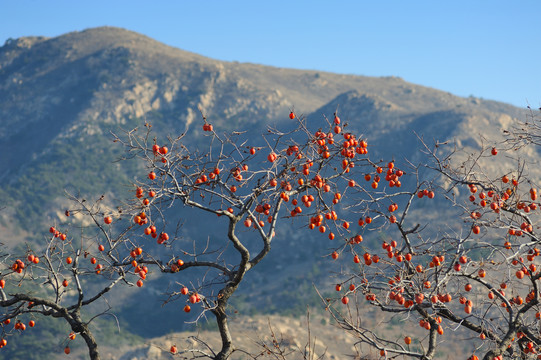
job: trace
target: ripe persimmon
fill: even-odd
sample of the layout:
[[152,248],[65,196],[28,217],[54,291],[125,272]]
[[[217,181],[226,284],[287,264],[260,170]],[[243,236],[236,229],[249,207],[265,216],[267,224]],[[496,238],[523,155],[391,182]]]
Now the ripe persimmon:
[[159,238],[162,244],[165,241],[169,240],[169,236],[166,232],[162,232],[161,234],[160,232]]
[[478,273],[479,277],[484,278],[486,275],[486,271],[483,269],[479,269]]
[[273,152],[271,152],[267,157],[268,161],[272,163],[273,162],[277,159],[277,155]]

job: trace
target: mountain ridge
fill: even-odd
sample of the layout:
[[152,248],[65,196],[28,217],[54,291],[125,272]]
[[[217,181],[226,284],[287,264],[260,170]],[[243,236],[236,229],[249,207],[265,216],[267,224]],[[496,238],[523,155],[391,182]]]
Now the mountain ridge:
[[[461,98],[442,91],[408,83],[397,77],[374,78],[356,75],[342,75],[312,70],[308,71],[214,60],[160,43],[145,36],[127,30],[110,27],[99,27],[52,38],[38,37],[22,38],[11,41],[0,48],[0,100],[0,136],[0,151],[6,151],[20,143],[36,137],[36,131],[43,136],[39,146],[46,147],[50,139],[60,132],[69,138],[68,130],[74,133],[71,137],[100,130],[91,123],[99,122],[123,124],[131,117],[140,118],[151,112],[160,112],[177,122],[189,124],[199,118],[198,107],[217,124],[251,124],[284,121],[284,114],[293,109],[300,114],[322,116],[314,113],[338,95],[352,91],[362,94],[376,94],[382,101],[390,103],[414,115],[456,108],[475,112],[480,108],[493,112],[505,112],[514,117],[521,116],[518,109],[506,104],[472,98]],[[40,151],[27,152],[23,148],[17,161],[0,160],[0,169],[4,175],[8,167],[39,157]],[[352,118],[355,114],[344,114]]]
[[[103,156],[114,159],[116,150],[111,148],[109,132],[132,128],[146,121],[155,121],[162,137],[190,129],[192,135],[186,139],[196,143],[203,133],[197,125],[203,114],[221,131],[244,129],[264,133],[268,124],[289,126],[288,113],[293,110],[297,115],[306,117],[308,124],[321,124],[336,111],[352,128],[362,132],[377,151],[384,151],[389,136],[396,137],[395,145],[402,149],[404,157],[413,157],[411,143],[418,141],[413,133],[444,141],[454,137],[460,145],[479,146],[484,136],[497,138],[502,128],[525,116],[524,110],[502,103],[474,98],[461,98],[445,92],[409,83],[395,77],[380,78],[281,68],[214,60],[160,43],[148,37],[121,28],[101,27],[49,38],[33,37],[11,40],[0,48],[0,152],[10,154],[17,148],[17,155],[0,157],[0,179],[10,185],[10,191],[29,199],[34,196],[32,186],[38,175],[51,181],[45,182],[47,197],[51,200],[63,197],[61,189],[68,184],[86,184],[82,188],[103,192],[109,191],[104,185],[90,185],[86,180],[98,171]],[[66,156],[79,159],[88,165],[74,170]],[[44,219],[50,222],[57,218],[52,210]],[[35,203],[30,210],[20,212],[42,213]],[[100,174],[113,182],[113,174]],[[16,204],[20,204],[16,196],[8,196]]]
[[[178,83],[170,80],[178,75],[179,70],[199,71],[202,75],[203,84],[211,85],[225,81],[229,74],[232,78],[233,84],[240,88],[244,87],[250,90],[272,86],[275,91],[267,92],[267,101],[277,97],[283,100],[277,105],[281,108],[295,106],[304,112],[314,110],[342,92],[355,89],[363,93],[370,92],[386,83],[387,88],[383,89],[383,95],[391,102],[412,111],[419,110],[419,104],[404,106],[404,100],[395,101],[399,98],[403,99],[413,95],[425,97],[434,89],[408,83],[399,78],[391,77],[377,78],[354,75],[343,75],[311,70],[307,71],[272,67],[246,63],[227,62],[214,60],[163,44],[149,38],[124,29],[108,27],[102,27],[67,34],[54,38],[44,38],[24,49],[31,50],[35,46],[54,45],[63,49],[62,58],[54,57],[54,63],[57,67],[66,63],[61,60],[81,60],[90,56],[100,54],[109,56],[122,66],[137,67],[140,76],[150,76],[153,81],[144,85],[150,86],[160,78],[165,83],[170,82],[169,87],[174,91]],[[443,107],[448,106],[449,99],[458,100],[460,106],[467,106],[471,103],[486,103],[477,99],[463,99],[438,90],[436,95],[424,102],[424,106]],[[11,73],[12,79],[6,82],[18,83],[24,79],[17,78],[17,73],[4,64],[10,61],[3,60],[6,52],[5,48],[12,45],[6,45],[0,49],[0,80],[2,73]],[[159,106],[154,99],[145,106],[136,106],[135,110],[137,117]],[[35,49],[41,56],[36,56],[30,51],[29,57],[39,62],[47,53],[41,49]],[[100,79],[95,80],[104,84],[111,75],[102,73]],[[169,61],[182,58],[184,67],[179,67]],[[164,90],[165,97],[159,101],[167,103],[172,94]],[[143,94],[143,89],[132,89],[135,95]],[[514,107],[506,106],[498,102],[496,107],[506,107],[509,112]],[[309,100],[306,95],[300,96],[301,90],[310,92]],[[141,66],[142,61],[137,64],[140,59],[152,65]],[[149,67],[153,70],[161,69],[149,75]],[[200,105],[206,105],[203,97]],[[25,42],[19,39],[12,43]],[[232,112],[225,112],[221,112],[226,115]],[[59,100],[52,97],[53,102]],[[28,61],[26,57],[23,62]]]
[[[414,126],[417,132],[430,128],[433,138],[454,136],[465,144],[479,145],[478,139],[474,139],[477,123],[484,123],[482,131],[496,136],[502,126],[524,116],[524,111],[506,104],[474,98],[461,98],[446,92],[409,83],[397,77],[372,77],[336,74],[312,70],[300,70],[214,60],[160,43],[148,37],[128,30],[111,27],[100,27],[49,38],[39,36],[10,40],[0,48],[0,151],[7,154],[17,148],[17,156],[0,157],[0,179],[17,188],[34,173],[56,153],[57,169],[44,170],[50,173],[44,178],[53,178],[55,170],[76,182],[94,174],[75,174],[65,163],[62,147],[69,147],[74,157],[95,156],[89,163],[97,163],[96,146],[107,148],[108,133],[123,128],[132,128],[143,119],[159,122],[164,136],[191,128],[193,142],[203,134],[195,124],[201,119],[200,111],[220,130],[250,129],[260,133],[266,131],[267,124],[287,125],[290,110],[306,117],[309,124],[322,123],[324,116],[330,117],[337,109],[340,116],[377,143],[386,141],[384,133],[402,138],[406,150],[408,141],[415,141],[408,126]],[[85,154],[76,155],[81,149],[80,139],[93,139],[94,145],[85,144]],[[441,115],[446,122],[445,133],[438,127]],[[56,196],[61,196],[61,191],[50,189]],[[55,186],[62,184],[55,178]]]

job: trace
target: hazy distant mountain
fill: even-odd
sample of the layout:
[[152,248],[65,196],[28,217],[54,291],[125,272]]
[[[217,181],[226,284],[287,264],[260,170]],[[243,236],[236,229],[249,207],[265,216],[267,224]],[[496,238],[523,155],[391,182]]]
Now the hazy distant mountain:
[[[33,37],[10,40],[0,50],[0,151],[10,154],[15,148],[17,156],[0,157],[0,178],[14,180],[14,174],[21,175],[18,169],[31,160],[39,160],[54,140],[75,138],[100,132],[103,125],[121,125],[135,117],[143,117],[151,113],[160,113],[175,125],[173,131],[183,129],[185,124],[199,119],[198,107],[202,108],[216,125],[229,127],[253,124],[261,125],[285,119],[290,109],[294,107],[297,113],[309,114],[321,107],[326,110],[336,104],[344,116],[353,121],[370,122],[369,131],[379,131],[398,126],[405,126],[411,121],[423,115],[446,112],[456,112],[464,118],[475,116],[489,118],[504,114],[514,117],[521,116],[517,108],[500,103],[472,98],[462,98],[437,90],[411,84],[394,77],[378,78],[276,68],[265,66],[216,61],[191,53],[167,46],[142,35],[118,28],[104,27],[64,35],[56,38]],[[313,116],[321,116],[320,109]]]
[[[136,173],[134,168],[125,167],[122,172],[112,163],[120,149],[111,144],[109,132],[140,125],[143,119],[152,120],[162,135],[178,133],[191,125],[194,142],[201,133],[200,108],[219,129],[251,129],[262,132],[268,124],[287,123],[290,110],[306,115],[309,123],[319,123],[325,115],[330,118],[335,111],[354,129],[364,134],[375,151],[384,154],[396,154],[414,161],[417,156],[415,132],[426,139],[456,139],[459,146],[478,147],[484,137],[496,136],[516,119],[525,119],[524,111],[507,104],[475,98],[463,98],[438,90],[408,83],[397,77],[378,78],[279,68],[243,63],[217,61],[162,44],[145,36],[119,28],[102,27],[52,38],[32,37],[10,40],[0,48],[0,153],[0,179],[3,185],[0,194],[7,206],[0,214],[0,228],[4,229],[0,242],[13,245],[23,240],[33,241],[35,233],[53,223],[62,212],[64,188],[90,195],[105,193],[120,194]],[[304,257],[302,252],[307,251],[302,241],[292,242],[293,234],[281,242],[277,239],[275,247],[285,244],[299,247],[295,251],[281,252],[282,256],[294,256],[298,267],[307,266],[301,273],[315,273],[312,256]],[[276,284],[266,283],[263,276],[254,280],[260,286],[249,289],[273,306],[277,303],[267,296],[269,290],[276,293]],[[310,280],[299,285],[285,271],[283,277],[293,286],[311,288]],[[283,302],[290,300],[286,285]],[[276,266],[270,261],[260,267]],[[280,269],[272,268],[276,277]]]

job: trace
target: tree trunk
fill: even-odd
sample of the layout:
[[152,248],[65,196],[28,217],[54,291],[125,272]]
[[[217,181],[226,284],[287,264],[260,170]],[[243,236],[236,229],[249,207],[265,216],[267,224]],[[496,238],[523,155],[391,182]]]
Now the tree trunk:
[[220,352],[216,355],[215,360],[227,360],[234,350],[231,336],[230,331],[228,326],[227,317],[224,310],[218,307],[214,313],[216,317],[217,322],[221,338],[222,348]]
[[76,313],[72,313],[68,321],[70,322],[71,327],[74,332],[78,333],[82,336],[85,341],[89,351],[90,359],[93,360],[101,360],[98,350],[98,345],[96,341],[87,324],[83,322],[78,312]]
[[85,341],[87,345],[89,351],[90,359],[93,360],[99,360],[101,359],[98,351],[98,345],[94,337],[91,332],[87,330],[81,333],[81,335]]

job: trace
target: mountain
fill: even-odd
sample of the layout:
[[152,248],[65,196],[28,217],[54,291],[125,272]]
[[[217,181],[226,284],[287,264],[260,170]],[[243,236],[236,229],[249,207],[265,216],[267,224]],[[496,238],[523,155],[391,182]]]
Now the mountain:
[[[446,135],[470,137],[478,124],[492,122],[497,132],[502,124],[524,116],[520,109],[501,103],[474,98],[461,98],[445,92],[408,83],[397,77],[377,78],[278,68],[259,65],[217,61],[165,45],[142,35],[119,28],[103,27],[68,34],[54,38],[32,37],[9,40],[0,49],[0,152],[13,155],[0,157],[0,180],[10,188],[3,191],[17,210],[3,213],[34,224],[37,217],[43,219],[43,205],[63,196],[62,188],[71,187],[77,190],[103,192],[106,188],[80,183],[86,176],[98,174],[106,181],[110,168],[95,156],[114,157],[106,140],[109,131],[132,127],[142,118],[161,121],[171,133],[180,132],[200,118],[199,108],[221,129],[246,128],[264,129],[267,124],[283,122],[291,109],[317,122],[321,120],[323,114],[330,116],[337,110],[353,124],[361,125],[365,134],[371,138],[397,130],[411,134],[408,125],[437,137],[437,131],[442,130],[441,121],[445,121]],[[67,163],[67,157],[80,160],[76,169]],[[40,194],[33,189],[36,181],[44,186]],[[48,212],[47,218],[54,221],[54,214]],[[17,198],[27,200],[19,204]],[[9,196],[17,191],[18,197]],[[41,204],[36,206],[36,196]]]
[[[289,111],[305,116],[309,125],[321,123],[324,116],[331,118],[336,111],[348,126],[364,134],[374,153],[381,157],[396,156],[418,162],[419,137],[427,141],[455,139],[459,147],[478,148],[485,138],[494,139],[501,135],[501,130],[526,117],[524,110],[503,103],[470,97],[463,98],[442,91],[409,83],[397,77],[369,77],[280,68],[244,63],[218,61],[162,44],[145,36],[120,28],[102,27],[50,38],[31,37],[9,40],[0,49],[0,150],[4,156],[0,157],[0,195],[4,200],[4,207],[0,213],[0,243],[15,247],[26,241],[35,244],[50,225],[60,221],[66,203],[64,190],[95,198],[103,194],[121,198],[138,173],[134,165],[115,163],[121,149],[113,144],[110,132],[116,133],[139,126],[148,120],[154,124],[160,136],[175,135],[190,127],[189,142],[197,145],[202,135],[200,110],[220,130],[250,129],[258,133],[264,132],[269,125],[289,126]],[[316,245],[302,233],[283,231],[274,244],[275,251],[262,263],[257,273],[249,274],[243,291],[268,311],[292,312],[305,309],[299,298],[310,292],[313,279],[321,276],[321,258],[327,244]],[[139,311],[139,319],[122,317],[136,333],[139,324],[148,325],[147,334],[153,337],[169,331],[182,321],[168,313],[169,306],[159,316],[159,326],[152,322],[148,311],[140,311],[144,305],[123,294],[115,302],[128,301],[122,314]],[[186,224],[185,232],[197,237],[199,223]],[[238,303],[240,311],[253,312],[254,308]],[[294,262],[295,271],[280,265]],[[291,292],[293,287],[304,291]]]
[[[19,169],[29,162],[39,160],[55,139],[72,139],[99,133],[104,125],[123,125],[131,118],[138,118],[159,112],[179,130],[199,118],[198,106],[219,126],[258,124],[280,121],[293,106],[297,113],[309,114],[333,100],[340,105],[341,112],[351,119],[366,116],[375,121],[375,128],[396,126],[396,120],[403,124],[409,117],[444,111],[459,111],[463,114],[507,114],[513,117],[521,117],[520,110],[508,105],[472,98],[465,99],[432,89],[410,84],[396,77],[378,78],[276,68],[266,66],[217,61],[164,45],[147,37],[123,29],[105,27],[67,34],[54,38],[35,37],[10,40],[0,50],[0,149],[5,153],[17,148],[17,156],[0,158],[0,179],[9,178],[10,183],[20,174]],[[314,116],[318,117],[322,114],[317,110]]]

